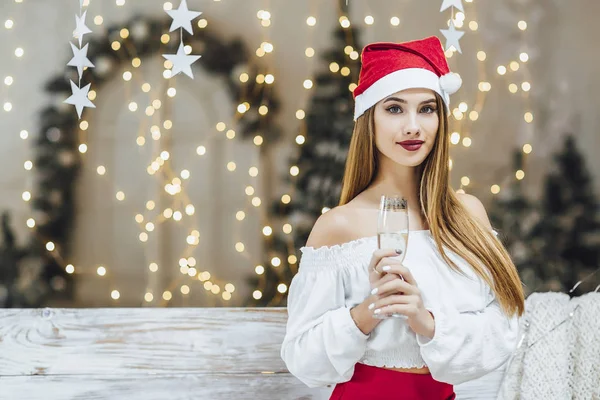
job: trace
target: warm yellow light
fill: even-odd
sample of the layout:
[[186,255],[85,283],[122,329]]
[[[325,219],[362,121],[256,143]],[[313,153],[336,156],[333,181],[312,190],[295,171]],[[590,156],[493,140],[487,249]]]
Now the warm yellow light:
[[397,17],[395,16],[390,19],[390,22],[393,27],[394,26],[398,26],[400,23],[400,19]]
[[463,176],[461,179],[461,184],[464,186],[468,186],[470,184],[470,180],[467,176]]
[[349,19],[345,16],[343,16],[339,18],[340,25],[344,28],[346,28],[350,27],[350,23]]
[[471,138],[467,137],[463,138],[463,139],[462,143],[464,147],[470,147],[472,143],[472,142]]
[[518,71],[519,67],[520,67],[518,62],[514,61],[513,61],[510,63],[510,67],[512,71]]
[[113,290],[111,293],[111,298],[115,300],[118,300],[120,298],[120,294],[118,290]]
[[460,133],[456,132],[454,132],[450,135],[450,139],[451,143],[455,145],[459,143],[460,139]]
[[235,244],[235,249],[240,253],[244,251],[245,247],[245,245],[241,242],[239,242]]
[[169,291],[165,291],[162,296],[165,301],[168,301],[172,299],[172,293]]
[[485,52],[483,51],[478,51],[477,54],[477,59],[480,61],[485,61],[487,56]]
[[256,274],[261,275],[265,272],[265,270],[263,266],[261,265],[259,265],[255,267],[255,270]]
[[253,298],[257,300],[261,299],[262,297],[262,292],[259,290],[255,290],[253,293]]
[[308,47],[307,49],[306,47],[305,53],[306,57],[313,57],[315,55],[315,51],[312,47]]
[[527,53],[523,52],[521,52],[519,57],[522,63],[523,62],[527,62],[529,59],[529,57]]
[[291,198],[290,195],[286,194],[284,194],[281,199],[282,203],[287,204],[288,204],[291,202]]
[[500,191],[500,186],[498,185],[492,185],[491,188],[491,193],[496,194],[498,194]]
[[236,214],[236,219],[239,221],[241,221],[245,219],[245,212],[243,211],[238,211]]
[[514,94],[515,93],[518,91],[518,86],[516,84],[512,83],[509,86],[509,91]]
[[315,26],[316,24],[316,18],[312,16],[311,16],[307,18],[306,22],[308,26]]
[[518,180],[522,180],[525,176],[525,174],[523,170],[517,170],[515,174],[515,175]]
[[285,234],[290,234],[292,232],[292,228],[291,224],[287,223],[283,225],[282,229]]
[[527,29],[527,22],[523,20],[522,20],[518,22],[518,28],[523,31]]
[[527,112],[526,114],[525,112],[524,119],[527,123],[531,123],[533,120],[533,114],[531,112]]
[[299,173],[299,168],[296,166],[292,166],[290,169],[290,174],[293,176],[297,176]]
[[471,111],[469,114],[469,119],[473,121],[474,121],[478,120],[479,116],[478,112],[476,111]]
[[286,285],[282,283],[278,285],[278,291],[281,293],[285,293],[287,290],[287,285]]

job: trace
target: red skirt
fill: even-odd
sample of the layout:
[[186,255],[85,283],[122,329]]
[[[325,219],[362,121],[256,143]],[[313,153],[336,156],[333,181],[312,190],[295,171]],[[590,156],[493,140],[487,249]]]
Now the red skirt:
[[430,374],[423,374],[407,373],[380,368],[357,363],[352,377],[350,381],[336,385],[329,400],[447,400],[455,400],[455,393],[452,385],[434,380]]

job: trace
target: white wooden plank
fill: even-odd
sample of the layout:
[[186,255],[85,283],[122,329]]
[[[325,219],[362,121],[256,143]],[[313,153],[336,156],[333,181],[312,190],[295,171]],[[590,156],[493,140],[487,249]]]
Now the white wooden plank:
[[285,308],[100,308],[96,309],[12,309],[0,310],[0,376],[33,375],[118,374],[155,373],[204,373],[213,372],[240,373],[287,372],[280,355],[280,345],[283,340],[287,315]]
[[195,399],[218,400],[222,399],[251,400],[327,400],[334,388],[308,388],[289,373],[272,375],[251,374],[243,375],[227,375],[223,374],[211,375],[186,374],[168,375],[126,375],[83,376],[79,375],[0,377],[0,400],[121,400],[180,400]]

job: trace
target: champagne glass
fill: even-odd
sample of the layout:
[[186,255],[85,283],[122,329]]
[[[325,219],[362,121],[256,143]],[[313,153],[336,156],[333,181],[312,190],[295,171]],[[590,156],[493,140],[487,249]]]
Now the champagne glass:
[[[379,249],[396,249],[399,253],[395,258],[402,262],[406,254],[408,242],[409,226],[407,200],[396,195],[389,196],[383,195],[381,199],[378,218],[378,226],[377,230],[378,246]],[[393,318],[406,319],[407,317],[401,314],[394,313],[389,316]],[[383,320],[389,317],[385,315],[379,315],[376,317]],[[403,276],[399,275],[400,279],[404,280]]]

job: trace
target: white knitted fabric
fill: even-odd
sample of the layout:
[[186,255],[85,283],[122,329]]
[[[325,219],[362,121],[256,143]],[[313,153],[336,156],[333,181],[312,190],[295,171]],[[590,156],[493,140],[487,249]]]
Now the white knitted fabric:
[[600,399],[600,293],[590,293],[569,300],[569,295],[562,293],[533,293],[526,299],[526,313],[521,322],[519,338],[524,337],[507,367],[503,383],[498,395],[498,400],[575,399]]

